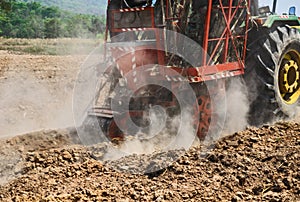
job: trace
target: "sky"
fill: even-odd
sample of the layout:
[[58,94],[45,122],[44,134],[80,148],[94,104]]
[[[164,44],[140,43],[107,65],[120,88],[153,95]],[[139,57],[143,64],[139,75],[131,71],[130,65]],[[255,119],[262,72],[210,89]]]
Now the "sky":
[[[300,16],[300,0],[277,0],[277,8],[276,12],[277,14],[288,13],[289,7],[292,6],[296,6],[296,10],[297,16]],[[272,10],[273,0],[259,0],[259,7],[269,5],[271,10]]]

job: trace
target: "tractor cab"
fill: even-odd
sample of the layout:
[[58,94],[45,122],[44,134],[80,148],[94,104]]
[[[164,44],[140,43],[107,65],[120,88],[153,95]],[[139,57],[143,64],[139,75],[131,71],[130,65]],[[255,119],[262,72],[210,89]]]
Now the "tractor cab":
[[271,11],[270,6],[265,6],[261,7],[257,10],[259,15],[253,17],[253,19],[257,24],[259,26],[271,28],[273,26],[279,27],[284,25],[288,25],[295,28],[299,28],[300,26],[300,22],[299,17],[296,16],[296,8],[295,6],[291,6],[288,11],[289,12],[282,13],[280,14],[276,12],[277,8],[277,0],[274,0],[273,3],[272,9]]

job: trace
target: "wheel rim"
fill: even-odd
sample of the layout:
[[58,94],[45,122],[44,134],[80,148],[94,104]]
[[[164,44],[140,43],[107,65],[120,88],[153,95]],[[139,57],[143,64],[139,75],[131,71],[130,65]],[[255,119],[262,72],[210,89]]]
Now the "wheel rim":
[[288,51],[284,54],[280,67],[279,74],[279,86],[280,94],[281,98],[285,103],[290,105],[295,103],[298,99],[300,95],[300,53],[296,50],[293,49]]

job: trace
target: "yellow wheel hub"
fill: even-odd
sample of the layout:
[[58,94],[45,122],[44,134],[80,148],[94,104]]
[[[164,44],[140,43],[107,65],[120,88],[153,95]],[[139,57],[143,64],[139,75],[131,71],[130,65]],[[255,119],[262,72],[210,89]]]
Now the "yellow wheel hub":
[[279,75],[279,86],[281,98],[283,99],[286,104],[294,104],[298,99],[300,95],[300,54],[298,51],[294,50],[290,50],[285,54],[281,64],[280,66]]

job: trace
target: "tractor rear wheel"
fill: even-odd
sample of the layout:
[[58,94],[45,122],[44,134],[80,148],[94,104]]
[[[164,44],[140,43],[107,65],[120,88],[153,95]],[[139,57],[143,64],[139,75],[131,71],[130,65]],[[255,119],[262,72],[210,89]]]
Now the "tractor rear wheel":
[[299,101],[300,91],[300,33],[295,29],[286,25],[272,28],[262,28],[259,30],[254,30],[249,33],[249,37],[248,52],[246,60],[245,80],[249,90],[250,109],[249,114],[249,123],[252,125],[259,125],[279,119],[293,117],[296,113],[296,108]]

